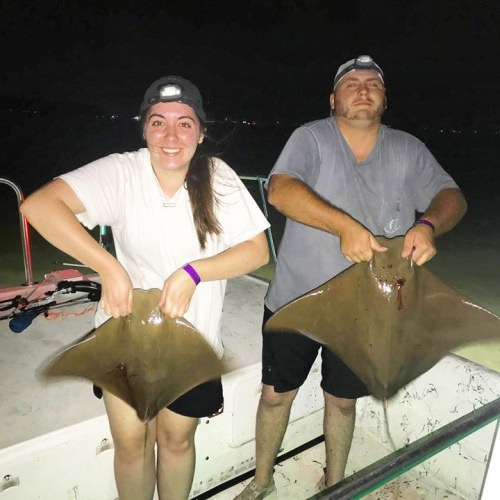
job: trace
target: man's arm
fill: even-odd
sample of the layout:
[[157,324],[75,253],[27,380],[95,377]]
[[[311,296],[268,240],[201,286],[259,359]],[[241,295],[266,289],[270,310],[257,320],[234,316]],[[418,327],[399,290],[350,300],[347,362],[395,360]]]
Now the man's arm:
[[422,218],[430,221],[435,226],[435,237],[447,232],[457,225],[466,213],[467,209],[467,203],[462,193],[459,189],[449,188],[438,192],[431,202]]
[[352,262],[370,261],[374,251],[385,251],[386,249],[377,242],[375,238],[365,227],[339,208],[334,206],[322,198],[303,182],[289,175],[283,174],[275,174],[270,177],[268,191],[268,202],[285,216],[298,222],[330,233],[340,237],[341,243],[341,251],[348,260]]
[[428,226],[423,224],[418,224],[412,227],[406,234],[403,247],[402,256],[405,258],[410,256],[417,265],[421,265],[430,260],[435,255],[436,251],[434,237],[446,233],[458,224],[465,214],[467,210],[467,203],[461,191],[455,188],[447,188],[437,193],[422,217],[433,225],[435,230]]

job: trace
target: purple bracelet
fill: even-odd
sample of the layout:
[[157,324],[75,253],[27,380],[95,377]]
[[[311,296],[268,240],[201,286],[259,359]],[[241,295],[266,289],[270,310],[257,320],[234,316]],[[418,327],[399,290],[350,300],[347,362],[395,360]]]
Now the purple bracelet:
[[415,223],[418,224],[423,224],[431,228],[434,233],[435,231],[435,226],[429,220],[425,219],[420,219]]
[[188,263],[181,267],[184,270],[188,273],[196,285],[200,284],[201,279],[199,275],[195,269]]

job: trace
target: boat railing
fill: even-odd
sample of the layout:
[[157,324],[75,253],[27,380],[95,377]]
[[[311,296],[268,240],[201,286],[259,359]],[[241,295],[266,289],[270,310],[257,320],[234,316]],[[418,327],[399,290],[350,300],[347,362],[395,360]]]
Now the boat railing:
[[500,398],[497,399],[451,422],[355,473],[333,486],[313,496],[309,500],[334,500],[360,499],[373,492],[435,455],[496,420],[496,428],[483,479],[480,499],[487,500],[498,498],[493,496],[494,492],[498,493],[498,469],[492,465],[493,461],[500,461],[500,437],[499,433],[500,419]]
[[[257,182],[260,198],[262,211],[269,221],[269,212],[267,204],[267,201],[264,189],[264,185],[267,179],[267,176],[255,175],[239,175],[240,179],[244,181]],[[270,226],[267,231],[268,240],[272,258],[274,263],[276,263],[277,259],[276,249],[272,230]]]
[[[25,285],[29,286],[34,284],[33,277],[32,265],[31,244],[29,228],[29,224],[26,218],[18,210],[21,235],[23,258],[25,277]],[[0,177],[0,184],[4,184],[10,187],[16,193],[18,208],[25,199],[25,197],[19,186],[9,179]]]

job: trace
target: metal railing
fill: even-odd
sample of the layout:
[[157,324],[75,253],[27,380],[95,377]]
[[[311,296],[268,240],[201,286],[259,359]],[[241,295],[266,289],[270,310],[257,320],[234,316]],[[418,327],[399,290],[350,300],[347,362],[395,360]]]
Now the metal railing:
[[[25,285],[34,285],[32,268],[31,243],[29,229],[29,223],[19,210],[19,217],[23,258],[25,277]],[[5,184],[14,190],[17,198],[18,208],[25,198],[23,193],[17,184],[6,178],[0,178],[0,184]]]
[[[344,500],[359,499],[378,489],[385,484],[395,479],[426,460],[494,421],[499,421],[500,413],[500,397],[421,438],[351,475],[335,485],[312,497],[308,500]],[[483,480],[483,490],[485,482]]]
[[[262,205],[262,210],[267,219],[269,220],[269,214],[267,206],[267,201],[264,190],[264,185],[268,177],[256,175],[239,175],[240,179],[244,181],[250,181],[257,182]],[[273,260],[276,264],[277,257],[273,234],[270,226],[266,231],[268,236],[269,244]]]

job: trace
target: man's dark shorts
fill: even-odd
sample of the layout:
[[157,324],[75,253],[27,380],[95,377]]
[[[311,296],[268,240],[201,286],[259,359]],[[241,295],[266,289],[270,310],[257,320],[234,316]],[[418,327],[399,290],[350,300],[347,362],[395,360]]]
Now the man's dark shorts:
[[[304,335],[281,332],[263,333],[262,382],[267,385],[274,386],[274,390],[280,393],[297,389],[304,383],[322,345]],[[321,351],[322,361],[322,379],[321,386],[324,391],[334,396],[349,399],[355,399],[369,394],[367,388],[355,374],[336,356],[328,348],[323,347]],[[266,307],[264,309],[263,326],[273,313]]]
[[[223,406],[223,392],[221,378],[198,385],[171,403],[167,408],[174,412],[184,416],[198,418],[215,415],[222,412]],[[100,387],[94,385],[94,393],[98,398],[102,398],[102,391]]]

